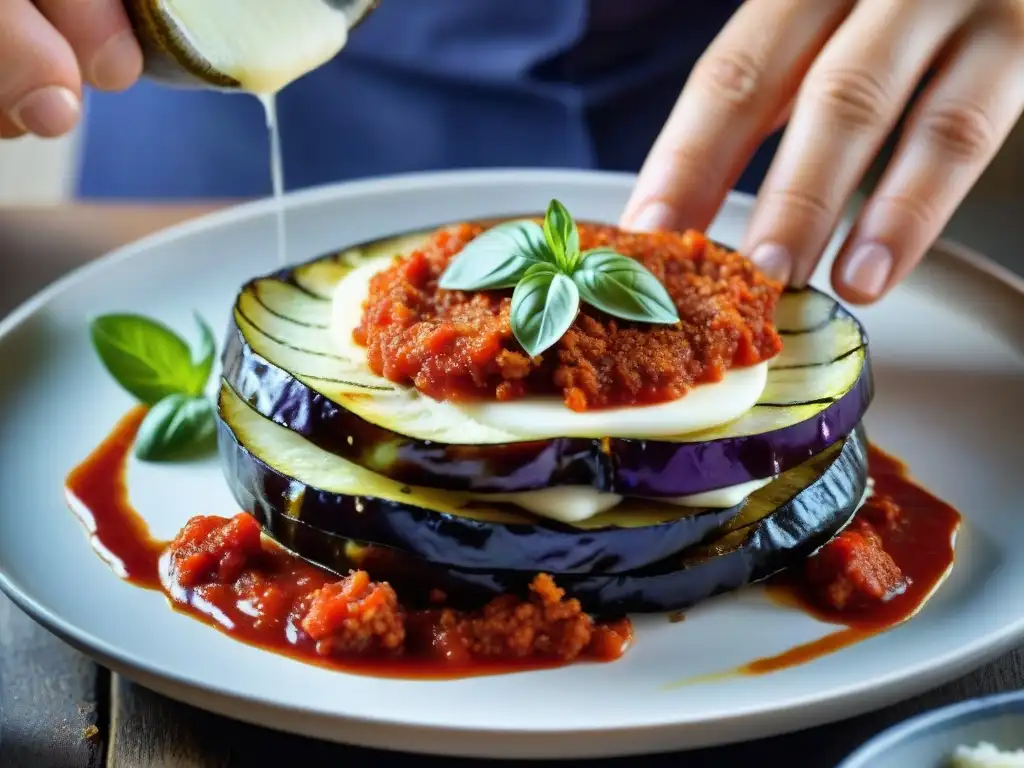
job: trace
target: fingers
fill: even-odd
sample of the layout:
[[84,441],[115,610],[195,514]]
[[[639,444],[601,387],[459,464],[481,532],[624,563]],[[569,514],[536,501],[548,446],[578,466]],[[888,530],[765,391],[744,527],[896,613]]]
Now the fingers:
[[859,303],[874,301],[905,277],[919,262],[1000,147],[1024,111],[1024,4],[1018,0],[995,0],[973,20],[952,45],[942,67],[911,113],[893,160],[854,227],[832,269],[833,284],[838,294],[848,301]]
[[622,219],[622,227],[638,229],[706,228],[724,198],[763,139],[781,124],[783,113],[816,54],[853,5],[855,0],[746,0],[697,64],[674,109],[645,162]]
[[847,203],[925,72],[947,41],[968,16],[976,0],[861,0],[819,55],[801,87],[792,116],[770,170],[762,186],[742,250],[773,276],[799,286],[808,281]]
[[57,30],[68,40],[78,59],[85,79],[96,88],[104,90],[122,90],[133,84],[141,74],[142,54],[132,30],[121,0],[37,0],[37,6]]
[[40,0],[35,4],[27,0],[0,0],[0,138],[11,138],[27,133],[49,138],[63,135],[73,129],[79,118],[81,108],[82,70],[92,85],[105,90],[118,90],[128,87],[139,77],[142,67],[142,55],[120,0]]
[[73,128],[79,118],[81,85],[77,63],[71,47],[29,0],[0,0],[0,112],[6,119],[0,127],[5,136],[12,127],[44,137],[53,137],[65,134]]

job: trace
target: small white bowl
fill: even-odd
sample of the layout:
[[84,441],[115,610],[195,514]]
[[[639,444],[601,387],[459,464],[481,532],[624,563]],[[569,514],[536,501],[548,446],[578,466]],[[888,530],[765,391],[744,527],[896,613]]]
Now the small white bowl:
[[969,700],[924,713],[897,725],[877,735],[844,760],[837,768],[948,768],[953,754],[959,745],[975,746],[981,742],[987,742],[1004,751],[1024,750],[1024,690]]

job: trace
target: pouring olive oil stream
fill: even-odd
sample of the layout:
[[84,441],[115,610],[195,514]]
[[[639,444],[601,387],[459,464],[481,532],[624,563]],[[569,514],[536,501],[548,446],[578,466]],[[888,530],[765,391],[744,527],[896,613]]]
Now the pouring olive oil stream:
[[258,98],[264,108],[270,141],[270,168],[276,217],[278,258],[282,266],[287,263],[287,237],[284,204],[284,173],[276,99],[281,89],[335,57],[347,43],[349,32],[377,6],[377,0],[201,0],[126,0],[125,4],[144,52],[146,77],[172,85],[248,93]]

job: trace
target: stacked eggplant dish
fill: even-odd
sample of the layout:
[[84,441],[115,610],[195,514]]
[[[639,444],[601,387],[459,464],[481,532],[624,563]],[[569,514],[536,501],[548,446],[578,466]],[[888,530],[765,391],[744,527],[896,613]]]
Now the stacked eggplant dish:
[[800,564],[838,534],[858,510],[867,486],[867,445],[861,422],[873,396],[868,344],[861,324],[832,298],[813,289],[785,290],[756,271],[748,261],[696,233],[629,234],[608,226],[576,223],[554,200],[544,217],[453,225],[363,245],[249,282],[238,294],[226,348],[218,406],[220,456],[236,501],[284,548],[342,575],[359,570],[393,586],[405,606],[438,605],[472,610],[504,596],[527,597],[541,575],[595,617],[678,610]]

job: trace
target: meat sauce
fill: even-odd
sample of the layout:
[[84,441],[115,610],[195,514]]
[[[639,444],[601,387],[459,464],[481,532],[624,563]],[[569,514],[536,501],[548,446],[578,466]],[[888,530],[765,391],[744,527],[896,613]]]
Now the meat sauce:
[[912,617],[939,585],[954,562],[954,540],[962,519],[957,511],[909,479],[905,464],[872,445],[869,450],[869,470],[874,492],[844,531],[805,563],[804,567],[780,575],[768,585],[769,594],[778,602],[799,607],[821,620],[845,627],[807,644],[795,647],[777,656],[755,660],[741,670],[749,674],[763,674],[802,664],[889,629]]
[[583,612],[575,600],[568,600],[550,577],[540,573],[533,583],[528,601],[503,595],[474,613],[460,612],[443,608],[443,595],[436,595],[438,608],[406,611],[390,585],[372,582],[363,570],[342,577],[313,565],[264,540],[257,520],[244,513],[231,517],[203,516],[193,517],[171,542],[156,541],[129,502],[126,483],[127,459],[146,409],[138,408],[129,413],[88,459],[70,473],[65,484],[69,501],[90,532],[95,550],[125,579],[139,586],[164,592],[176,608],[244,642],[302,660],[355,673],[412,678],[452,678],[552,667],[582,660],[605,662],[620,658],[630,643],[633,629],[627,619],[599,623]]
[[[553,667],[580,660],[608,662],[621,657],[633,637],[628,619],[599,623],[581,611],[575,600],[567,600],[550,576],[538,575],[527,600],[504,595],[472,614],[444,608],[444,595],[436,594],[437,608],[406,610],[389,584],[373,582],[363,570],[343,577],[309,563],[264,540],[258,523],[248,515],[194,517],[171,542],[156,541],[128,501],[125,464],[146,409],[139,407],[128,414],[87,460],[69,474],[65,485],[70,504],[90,532],[94,548],[121,577],[139,586],[164,592],[176,608],[244,642],[305,661],[355,673],[408,678],[452,678]],[[772,598],[844,628],[774,657],[755,660],[738,671],[747,674],[764,674],[804,663],[881,632],[910,618],[932,593],[952,565],[960,514],[908,479],[904,465],[873,446],[868,456],[875,490],[846,529],[804,564],[772,580],[767,587]]]
[[552,348],[532,360],[515,339],[509,321],[512,289],[481,292],[444,291],[436,283],[454,256],[485,229],[477,223],[440,230],[429,243],[373,277],[354,340],[367,347],[367,363],[378,375],[416,388],[437,400],[495,399],[505,401],[532,395],[560,395],[568,407],[580,411],[618,406],[645,405],[677,399],[695,385],[719,381],[730,368],[754,365],[775,356],[783,345],[771,321],[783,286],[763,276],[741,255],[716,246],[699,233],[629,233],[604,225],[579,224],[581,250],[605,246],[641,262],[665,287],[678,308],[679,324],[655,325],[618,320],[584,303],[573,325]]

